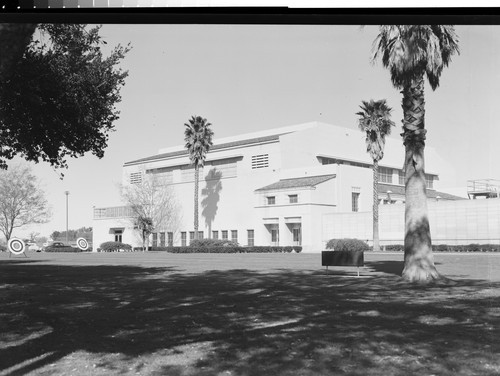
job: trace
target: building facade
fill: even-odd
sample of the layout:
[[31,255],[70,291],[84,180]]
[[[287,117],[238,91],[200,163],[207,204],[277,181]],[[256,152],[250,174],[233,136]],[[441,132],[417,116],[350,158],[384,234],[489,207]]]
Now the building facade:
[[[359,131],[318,122],[312,122],[216,140],[208,154],[204,168],[200,170],[199,223],[200,237],[234,240],[241,245],[264,245],[301,246],[304,252],[320,252],[324,247],[327,234],[332,233],[332,229],[324,229],[327,223],[336,223],[331,216],[343,213],[371,212],[373,195],[372,162],[366,150],[364,133]],[[186,245],[194,238],[194,171],[185,148],[181,146],[160,150],[158,154],[125,163],[123,167],[123,185],[139,185],[147,178],[154,177],[172,191],[180,212],[175,224],[154,229],[150,244],[159,246]],[[130,208],[94,208],[94,247],[106,241],[120,241],[136,246],[142,245]],[[404,151],[401,141],[387,138],[384,158],[380,162],[380,174],[379,199],[381,204],[402,204],[404,200],[404,182],[402,170]],[[446,165],[433,148],[426,147],[426,174],[429,200],[453,200],[458,198],[438,191],[440,168]],[[369,238],[368,233],[360,238]]]

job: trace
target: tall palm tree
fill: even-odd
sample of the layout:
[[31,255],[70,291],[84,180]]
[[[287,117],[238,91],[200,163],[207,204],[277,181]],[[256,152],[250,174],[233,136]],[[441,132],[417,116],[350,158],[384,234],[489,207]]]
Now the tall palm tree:
[[210,129],[211,123],[207,122],[207,120],[199,116],[194,116],[185,124],[185,146],[188,151],[191,162],[194,166],[195,172],[194,212],[194,223],[195,239],[198,239],[198,234],[199,220],[198,216],[199,203],[198,194],[199,186],[199,168],[204,166],[206,156],[212,144],[212,139],[214,132]]
[[426,134],[424,119],[425,110],[424,91],[424,75],[434,91],[438,87],[442,71],[451,61],[452,54],[459,53],[458,38],[452,25],[384,25],[380,27],[379,34],[374,42],[372,59],[375,60],[380,57],[385,68],[389,69],[393,86],[401,91],[403,95],[402,106],[404,114],[403,125],[403,143],[405,147],[405,159],[404,163],[406,199],[405,212],[404,267],[402,275],[405,280],[423,282],[441,278],[434,264],[431,243],[430,230],[427,212],[426,185],[424,163],[424,153]]
[[396,124],[390,118],[392,109],[387,104],[385,99],[376,101],[370,99],[370,102],[362,101],[361,111],[355,114],[359,116],[358,123],[360,130],[366,133],[366,140],[367,151],[370,155],[373,161],[373,247],[374,251],[380,251],[379,240],[379,233],[378,210],[379,203],[378,194],[379,167],[378,162],[384,157],[385,137],[391,133],[391,127]]

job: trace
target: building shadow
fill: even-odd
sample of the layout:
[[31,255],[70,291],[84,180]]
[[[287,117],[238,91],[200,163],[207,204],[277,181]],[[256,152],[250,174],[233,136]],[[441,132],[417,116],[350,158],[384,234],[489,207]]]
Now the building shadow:
[[214,166],[214,168],[210,169],[208,173],[205,178],[205,186],[201,192],[203,198],[201,202],[202,210],[202,215],[205,219],[205,223],[207,227],[209,232],[207,237],[211,237],[212,228],[212,224],[216,216],[218,208],[218,204],[220,199],[220,192],[222,189],[222,184],[221,180],[222,176],[222,172],[217,170]]

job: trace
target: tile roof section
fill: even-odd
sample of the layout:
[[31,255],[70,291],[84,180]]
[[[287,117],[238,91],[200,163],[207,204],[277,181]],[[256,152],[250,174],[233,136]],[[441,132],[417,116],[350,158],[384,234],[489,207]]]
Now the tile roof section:
[[[210,149],[211,151],[228,148],[243,146],[266,142],[270,142],[279,140],[279,135],[272,135],[270,136],[260,137],[256,138],[237,141],[230,142],[226,143],[213,145]],[[176,151],[154,155],[154,156],[147,157],[125,163],[124,166],[148,162],[182,156],[187,156],[188,154],[187,150],[179,150]]]
[[314,187],[319,184],[334,178],[337,176],[334,173],[329,175],[316,176],[308,177],[295,178],[285,179],[279,180],[279,181],[263,187],[256,190],[257,191],[276,190],[280,189],[295,188],[310,187]]
[[[383,194],[389,191],[396,195],[405,195],[405,187],[403,186],[394,185],[379,183],[379,194]],[[435,198],[438,196],[444,200],[463,200],[467,198],[457,196],[442,192],[436,191],[431,189],[427,189],[427,198]]]

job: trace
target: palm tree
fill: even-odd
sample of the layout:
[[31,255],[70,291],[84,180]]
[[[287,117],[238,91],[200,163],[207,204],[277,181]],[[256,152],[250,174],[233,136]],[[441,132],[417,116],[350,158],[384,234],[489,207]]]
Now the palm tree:
[[426,185],[424,163],[424,153],[426,134],[424,119],[425,110],[424,91],[424,77],[425,75],[433,91],[437,88],[442,71],[451,61],[452,54],[459,53],[458,39],[453,26],[445,25],[382,25],[374,42],[372,59],[375,60],[380,56],[384,67],[389,69],[393,86],[401,91],[403,95],[402,106],[404,114],[403,125],[403,143],[405,147],[405,162],[404,160],[406,200],[405,211],[404,267],[402,275],[405,280],[423,282],[441,278],[434,265],[431,243],[430,230],[427,212]]
[[185,123],[185,146],[188,151],[191,162],[194,166],[195,172],[194,212],[194,223],[195,239],[198,239],[198,225],[199,221],[198,214],[199,201],[198,197],[199,175],[199,168],[204,166],[206,156],[212,144],[213,131],[210,129],[211,123],[207,122],[207,120],[199,116],[192,116],[188,123]]
[[385,99],[377,101],[370,100],[370,102],[362,101],[361,112],[357,112],[356,115],[359,115],[358,124],[359,128],[366,133],[366,140],[367,151],[370,155],[373,161],[373,251],[380,251],[379,240],[378,206],[379,206],[378,192],[379,168],[378,162],[384,157],[385,136],[390,134],[391,128],[395,124],[390,118],[392,109],[387,104]]

